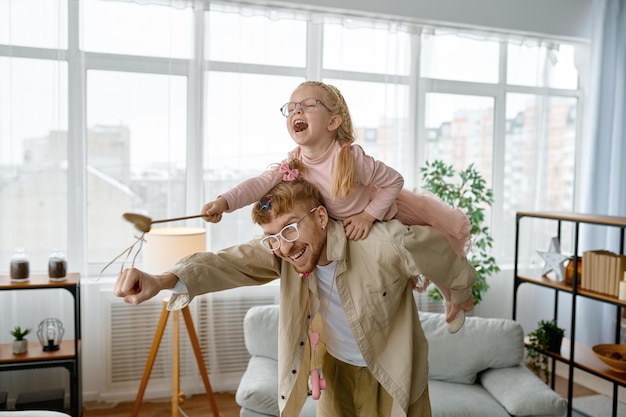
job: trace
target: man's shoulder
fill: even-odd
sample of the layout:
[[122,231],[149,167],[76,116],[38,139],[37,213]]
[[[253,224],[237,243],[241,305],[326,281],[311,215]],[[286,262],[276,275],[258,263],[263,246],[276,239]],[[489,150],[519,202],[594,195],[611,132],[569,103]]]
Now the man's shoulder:
[[375,239],[393,240],[404,237],[408,231],[408,227],[398,220],[390,220],[386,221],[376,221],[373,225],[367,238],[371,237]]

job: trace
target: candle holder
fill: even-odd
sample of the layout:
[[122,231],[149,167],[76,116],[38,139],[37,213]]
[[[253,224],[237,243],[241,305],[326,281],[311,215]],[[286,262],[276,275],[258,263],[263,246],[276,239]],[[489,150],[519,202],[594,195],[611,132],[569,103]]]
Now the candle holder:
[[63,325],[61,321],[55,318],[46,318],[39,323],[37,334],[39,340],[42,346],[44,351],[55,351],[59,349],[64,332]]

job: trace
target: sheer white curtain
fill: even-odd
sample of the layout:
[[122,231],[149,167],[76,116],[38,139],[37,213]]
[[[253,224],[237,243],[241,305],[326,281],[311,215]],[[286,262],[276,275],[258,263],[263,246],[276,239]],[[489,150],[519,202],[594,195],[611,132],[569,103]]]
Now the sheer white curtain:
[[[626,0],[596,0],[592,3],[594,8],[593,25],[591,78],[588,114],[589,125],[583,146],[581,166],[582,175],[579,199],[579,209],[584,212],[626,217],[626,24]],[[613,342],[616,315],[613,307],[601,306],[586,300],[581,300],[580,317],[588,317],[590,322],[582,322],[577,329],[580,335],[588,344]],[[603,248],[619,252],[619,238],[617,230],[609,231],[605,228],[584,230],[581,251]],[[607,323],[601,327],[591,323]]]
[[582,210],[594,213],[622,216],[626,216],[626,28],[626,0],[594,0],[594,25],[592,49],[592,60],[589,108],[589,132],[583,153],[586,157],[582,160],[583,178],[580,200]]
[[[66,59],[68,46],[67,25],[68,3],[64,0],[35,0],[27,2],[16,0],[2,0],[0,6],[0,274],[8,275],[9,260],[15,247],[23,247],[30,257],[30,275],[47,273],[48,256],[55,246],[68,251],[68,180],[70,168],[68,164],[68,67]],[[16,326],[35,330],[26,338],[31,342],[37,341],[36,330],[43,317],[57,317],[65,325],[64,339],[74,339],[73,313],[70,294],[63,290],[53,291],[0,291],[0,315],[3,319],[0,343],[10,343],[12,339],[8,330]],[[14,400],[17,393],[50,387],[51,382],[68,390],[69,385],[62,369],[47,369],[38,374],[6,372],[0,373],[0,387],[9,392],[9,403]]]

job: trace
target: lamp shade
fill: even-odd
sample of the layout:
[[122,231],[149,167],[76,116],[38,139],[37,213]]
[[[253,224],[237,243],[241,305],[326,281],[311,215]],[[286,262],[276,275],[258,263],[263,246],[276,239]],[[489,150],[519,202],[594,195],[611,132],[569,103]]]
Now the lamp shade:
[[198,252],[204,252],[206,247],[206,231],[204,228],[182,227],[165,227],[163,228],[152,228],[149,233],[144,234],[145,242],[143,246],[143,269],[149,273],[159,274],[164,272],[170,268],[182,258],[190,254]]

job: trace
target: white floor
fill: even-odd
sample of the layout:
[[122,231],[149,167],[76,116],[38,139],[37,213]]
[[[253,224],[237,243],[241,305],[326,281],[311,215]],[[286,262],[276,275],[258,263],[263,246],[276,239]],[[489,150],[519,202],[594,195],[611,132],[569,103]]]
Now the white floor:
[[[577,414],[593,417],[612,417],[613,413],[613,399],[603,395],[593,395],[591,396],[578,397],[573,399],[573,410],[577,411]],[[626,406],[618,401],[617,406],[616,415],[620,417],[626,416]]]

